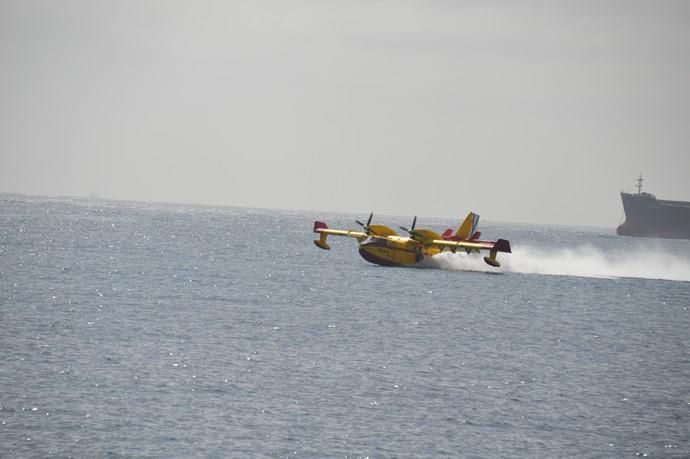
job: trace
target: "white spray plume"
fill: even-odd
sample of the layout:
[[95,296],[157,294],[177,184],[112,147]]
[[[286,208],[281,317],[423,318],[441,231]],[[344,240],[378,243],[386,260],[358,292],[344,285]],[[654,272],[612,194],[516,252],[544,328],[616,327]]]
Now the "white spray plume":
[[601,278],[631,278],[660,279],[678,281],[690,281],[690,259],[667,253],[642,249],[637,249],[627,252],[609,252],[590,246],[582,246],[570,249],[548,249],[525,246],[513,247],[513,254],[498,254],[502,267],[497,270],[484,264],[481,256],[461,254],[443,253],[429,260],[424,266],[455,270],[490,272],[502,271],[507,272]]

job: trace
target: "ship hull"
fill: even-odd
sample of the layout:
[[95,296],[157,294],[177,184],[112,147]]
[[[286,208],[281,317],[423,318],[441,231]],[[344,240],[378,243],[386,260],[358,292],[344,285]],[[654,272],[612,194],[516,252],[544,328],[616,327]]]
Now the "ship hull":
[[637,194],[621,193],[622,200],[626,218],[624,223],[617,228],[618,235],[645,237],[672,238],[681,239],[690,239],[690,202],[657,200],[653,195],[646,193]]

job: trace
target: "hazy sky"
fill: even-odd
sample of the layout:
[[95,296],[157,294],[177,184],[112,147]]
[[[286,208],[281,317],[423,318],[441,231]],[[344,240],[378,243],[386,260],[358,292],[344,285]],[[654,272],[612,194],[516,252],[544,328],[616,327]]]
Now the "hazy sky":
[[617,226],[623,213],[618,192],[633,189],[637,174],[644,173],[648,190],[663,198],[690,200],[690,1],[638,1],[345,1],[54,1],[0,0],[0,192],[52,195],[99,195],[106,198],[312,210],[383,214],[458,217],[473,209],[488,220]]

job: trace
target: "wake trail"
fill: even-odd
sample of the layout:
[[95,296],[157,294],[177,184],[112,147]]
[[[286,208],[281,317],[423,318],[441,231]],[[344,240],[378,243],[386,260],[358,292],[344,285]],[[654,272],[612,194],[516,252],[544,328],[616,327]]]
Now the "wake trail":
[[[596,278],[629,278],[658,279],[690,282],[690,259],[673,254],[641,249],[625,252],[609,252],[590,246],[582,246],[570,249],[549,249],[526,246],[513,247],[513,254],[498,254],[501,265],[500,271],[531,274],[556,275]],[[438,267],[443,269],[486,272],[496,272],[496,270],[484,264],[481,257],[462,254],[443,253],[432,258],[428,266]]]

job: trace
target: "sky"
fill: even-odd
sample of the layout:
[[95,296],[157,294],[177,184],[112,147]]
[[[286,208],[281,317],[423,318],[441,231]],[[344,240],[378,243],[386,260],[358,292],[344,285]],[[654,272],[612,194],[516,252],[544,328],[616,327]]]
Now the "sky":
[[633,191],[638,174],[645,176],[645,189],[664,199],[690,200],[690,1],[590,1],[304,0],[198,1],[0,0],[0,192],[55,196],[99,196],[103,198],[301,210],[328,212],[457,218],[473,210],[489,221],[616,227],[623,219],[620,190]]

